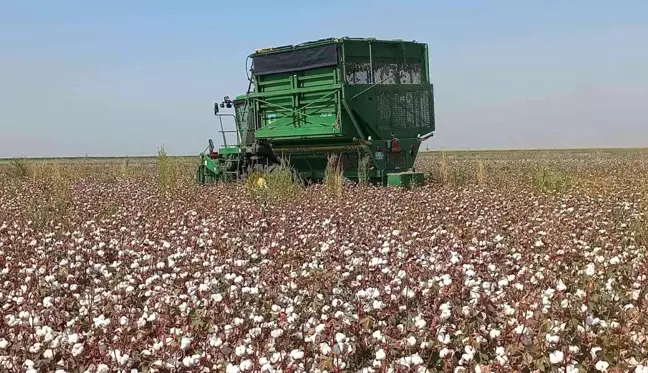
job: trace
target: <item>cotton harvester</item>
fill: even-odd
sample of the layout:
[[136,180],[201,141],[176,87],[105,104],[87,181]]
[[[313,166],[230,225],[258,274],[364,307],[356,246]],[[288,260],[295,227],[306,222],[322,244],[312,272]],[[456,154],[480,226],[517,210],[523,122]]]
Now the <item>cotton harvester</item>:
[[[359,180],[361,163],[366,166],[361,176],[375,183],[404,186],[423,183],[423,174],[413,168],[422,141],[432,136],[435,128],[433,86],[430,81],[427,44],[397,40],[383,40],[359,38],[332,38],[281,47],[261,49],[247,57],[252,61],[248,76],[249,84],[248,93],[232,99],[226,96],[223,101],[214,105],[214,113],[219,119],[223,143],[217,151],[210,138],[208,150],[200,154],[201,161],[196,177],[198,183],[241,180],[252,171],[272,172],[283,159],[302,180],[318,181],[323,180],[331,154],[335,154],[344,177],[352,181]],[[223,118],[233,118],[236,128],[228,131],[223,129]],[[236,144],[227,143],[227,133],[236,136]],[[223,108],[233,108],[233,114],[219,113]]]

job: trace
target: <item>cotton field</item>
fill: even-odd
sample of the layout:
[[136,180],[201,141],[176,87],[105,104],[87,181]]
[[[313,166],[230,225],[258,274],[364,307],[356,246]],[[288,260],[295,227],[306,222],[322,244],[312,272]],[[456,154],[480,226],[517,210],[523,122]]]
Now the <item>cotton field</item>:
[[341,197],[327,192],[325,185],[311,186],[283,200],[261,199],[243,185],[195,186],[191,182],[193,159],[177,165],[173,186],[162,191],[154,161],[125,164],[120,160],[98,167],[95,161],[27,165],[21,174],[18,165],[1,164],[0,194],[0,370],[11,372],[592,372],[648,372],[648,256],[648,224],[644,217],[648,187],[648,154],[641,151],[593,153],[493,153],[422,157],[420,167],[428,172],[429,185],[409,190],[378,187],[344,186]]

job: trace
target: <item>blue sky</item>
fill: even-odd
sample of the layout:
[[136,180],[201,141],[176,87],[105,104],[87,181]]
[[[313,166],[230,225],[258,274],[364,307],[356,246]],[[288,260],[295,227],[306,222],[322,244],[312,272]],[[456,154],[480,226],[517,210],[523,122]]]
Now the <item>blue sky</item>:
[[205,148],[207,137],[218,138],[211,104],[226,95],[233,96],[246,91],[245,57],[257,48],[289,44],[335,36],[413,39],[428,43],[436,97],[437,132],[428,144],[431,149],[648,146],[648,1],[436,1],[332,0],[325,2],[293,1],[103,1],[0,1],[0,156],[105,156],[153,154],[162,142],[172,154],[196,154]]

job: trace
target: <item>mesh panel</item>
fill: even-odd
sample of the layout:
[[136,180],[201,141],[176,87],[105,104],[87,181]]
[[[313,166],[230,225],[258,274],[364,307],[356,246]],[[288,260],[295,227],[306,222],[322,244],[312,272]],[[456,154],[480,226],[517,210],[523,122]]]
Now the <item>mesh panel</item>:
[[347,62],[345,66],[346,68],[346,80],[350,85],[359,84],[382,84],[386,85],[403,84],[421,84],[423,81],[423,66],[419,63],[402,64],[392,63],[374,63],[373,68],[373,77],[371,76],[372,72],[371,65],[367,62],[363,63],[353,62]]
[[377,116],[377,125],[380,130],[399,129],[413,129],[431,127],[433,126],[433,112],[432,89],[425,87],[418,90],[379,90],[376,92]]

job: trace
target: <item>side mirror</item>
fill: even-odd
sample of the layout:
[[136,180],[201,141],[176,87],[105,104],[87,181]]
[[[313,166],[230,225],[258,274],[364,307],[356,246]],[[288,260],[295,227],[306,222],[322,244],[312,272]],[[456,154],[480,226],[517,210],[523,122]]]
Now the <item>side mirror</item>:
[[219,110],[218,103],[215,103],[214,106],[214,115],[218,114],[219,112]]

